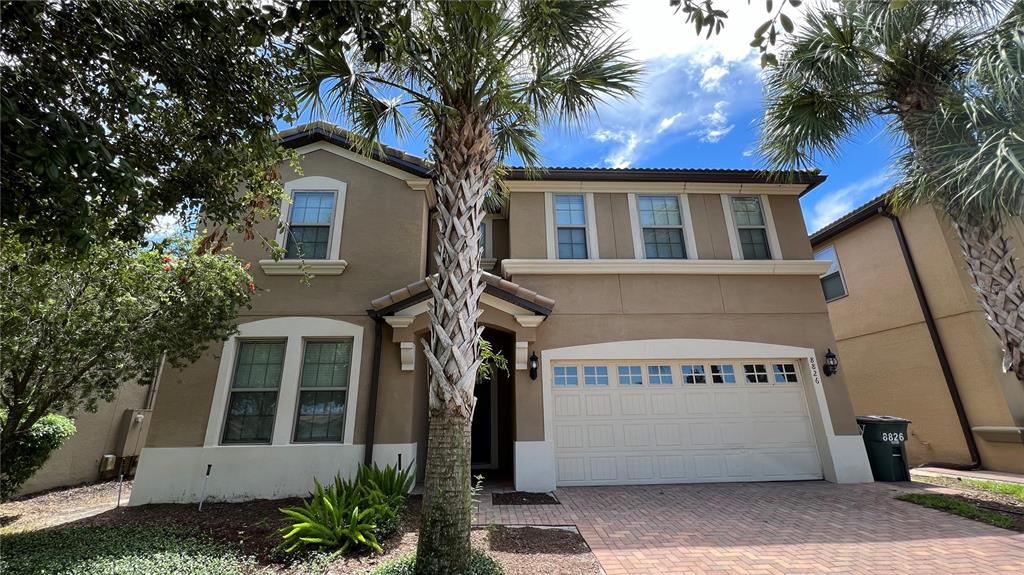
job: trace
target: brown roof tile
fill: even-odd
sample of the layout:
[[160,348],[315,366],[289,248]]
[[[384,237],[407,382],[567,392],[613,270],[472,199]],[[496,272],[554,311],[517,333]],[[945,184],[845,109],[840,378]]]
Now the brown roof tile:
[[[509,294],[549,310],[554,307],[555,301],[517,284],[490,273],[482,272],[482,278],[485,283]],[[385,296],[372,300],[371,305],[374,310],[379,310],[394,305],[419,294],[429,289],[428,282],[435,278],[437,274],[422,279],[396,290]]]

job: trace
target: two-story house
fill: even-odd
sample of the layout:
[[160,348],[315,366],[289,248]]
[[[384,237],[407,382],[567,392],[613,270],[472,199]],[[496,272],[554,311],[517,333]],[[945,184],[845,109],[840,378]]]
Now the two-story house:
[[[821,280],[853,403],[858,414],[887,414],[911,419],[906,447],[911,465],[935,463],[1024,474],[1024,388],[1012,373],[1003,373],[1001,344],[987,323],[965,264],[956,233],[946,216],[932,206],[920,205],[898,214],[892,213],[884,195],[869,202],[811,236],[816,257],[832,264]],[[1019,262],[1024,249],[1024,220],[1008,217],[1004,229]]]
[[[839,483],[872,480],[842,373],[827,378],[819,367],[827,350],[836,346],[818,279],[828,264],[813,260],[797,198],[825,179],[816,173],[800,173],[787,184],[748,170],[557,168],[530,179],[515,169],[508,175],[509,199],[484,225],[482,246],[489,271],[483,303],[484,336],[510,360],[510,371],[478,386],[473,428],[473,465],[512,479],[518,490],[539,491],[578,485],[825,479]],[[337,471],[349,475],[365,460],[409,466],[425,460],[428,372],[420,341],[427,336],[434,205],[426,163],[392,148],[371,159],[353,153],[343,133],[320,124],[283,131],[281,140],[301,155],[302,175],[282,169],[291,203],[285,207],[287,258],[271,261],[256,242],[236,243],[237,255],[252,261],[260,291],[251,310],[241,310],[239,333],[184,370],[165,369],[131,503],[199,500],[208,470],[207,494],[216,499],[270,498],[306,494],[314,477],[329,481]],[[302,285],[298,241],[314,279]],[[264,233],[274,234],[277,222],[264,222]]]

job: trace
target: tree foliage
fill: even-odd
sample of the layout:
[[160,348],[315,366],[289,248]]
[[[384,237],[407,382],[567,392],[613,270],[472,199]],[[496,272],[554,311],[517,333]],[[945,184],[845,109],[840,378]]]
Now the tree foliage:
[[[3,467],[0,471],[0,500],[6,500],[15,495],[19,489],[45,462],[53,451],[57,449],[76,432],[75,424],[68,418],[58,414],[48,414],[32,425],[24,436],[5,446],[3,452]],[[0,412],[0,421],[6,423],[4,414]]]
[[0,5],[3,83],[0,93],[2,148],[0,155],[0,212],[4,226],[23,237],[81,250],[97,239],[140,240],[156,215],[179,214],[185,221],[201,209],[211,221],[238,224],[250,232],[255,221],[275,214],[282,193],[275,167],[290,156],[275,142],[276,120],[294,117],[293,76],[304,60],[307,39],[372,57],[383,50],[377,29],[391,26],[388,9],[403,9],[391,0],[353,0],[344,2],[216,0],[198,2],[171,0],[49,0],[41,2],[5,2]]
[[3,335],[0,351],[3,357],[0,406],[6,412],[0,438],[6,449],[49,412],[75,413],[80,410],[94,410],[99,402],[112,400],[119,386],[130,381],[149,382],[162,354],[171,366],[182,366],[198,359],[211,341],[223,340],[233,333],[238,306],[247,306],[255,286],[247,270],[237,258],[229,254],[195,253],[196,242],[179,242],[166,252],[143,251],[121,241],[93,245],[83,256],[70,258],[21,242],[15,235],[4,232],[0,238],[0,265],[4,288],[0,293],[0,329]]

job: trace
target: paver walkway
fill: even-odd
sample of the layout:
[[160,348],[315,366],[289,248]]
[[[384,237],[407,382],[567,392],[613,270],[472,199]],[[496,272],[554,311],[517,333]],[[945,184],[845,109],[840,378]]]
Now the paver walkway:
[[484,493],[477,514],[477,523],[576,525],[609,575],[632,574],[713,574],[736,573],[748,575],[806,574],[957,574],[1024,573],[1024,535],[893,499],[894,495],[907,490],[907,484],[836,485],[824,482],[788,482],[784,483],[721,484],[561,488],[556,494],[562,505],[526,506],[492,506],[489,493]]

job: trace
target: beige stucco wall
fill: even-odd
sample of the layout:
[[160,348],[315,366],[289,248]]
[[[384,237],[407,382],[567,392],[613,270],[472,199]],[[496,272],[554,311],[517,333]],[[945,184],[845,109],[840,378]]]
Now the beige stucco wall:
[[[541,192],[517,192],[509,196],[509,257],[515,259],[542,259],[547,257],[545,193]],[[598,252],[601,259],[633,259],[635,255],[627,193],[599,193],[593,193]],[[717,194],[688,194],[698,259],[733,259],[721,197]],[[782,253],[781,259],[811,259],[812,254],[805,232],[804,222],[798,198],[792,195],[770,195],[769,203]]]
[[77,432],[54,452],[46,462],[22,487],[19,493],[23,495],[49,489],[95,481],[100,478],[99,468],[103,455],[117,453],[122,438],[124,413],[128,410],[144,408],[149,386],[132,383],[122,385],[113,401],[99,404],[96,412],[81,412],[73,416]]
[[[834,244],[849,294],[828,305],[839,348],[840,362],[850,384],[850,394],[857,414],[892,414],[912,419],[907,450],[912,465],[930,462],[967,463],[969,458],[966,445],[891,222],[877,215],[818,247]],[[934,209],[923,206],[899,215],[971,426],[1024,426],[1024,388],[1010,375],[1001,373],[999,346],[976,303],[953,230]],[[1024,473],[1024,445],[991,443],[975,435],[984,467]]]
[[[545,349],[616,341],[675,338],[716,339],[771,343],[816,349],[820,363],[827,348],[835,345],[817,278],[805,276],[668,276],[622,275],[565,276],[519,275],[511,279],[556,300],[555,310],[537,331],[537,340],[530,348],[542,356]],[[528,380],[517,382],[517,438],[521,440],[543,440],[543,417],[542,384]],[[846,435],[859,433],[841,374],[822,381],[836,434]]]
[[[426,256],[426,230],[428,210],[424,193],[412,189],[403,181],[326,151],[315,151],[303,157],[301,176],[287,169],[282,172],[285,182],[305,176],[324,176],[347,182],[340,255],[349,264],[342,275],[313,277],[305,284],[300,276],[265,276],[257,260],[268,257],[257,241],[235,241],[234,250],[241,259],[253,262],[252,269],[259,292],[254,296],[252,309],[239,310],[239,323],[280,316],[313,316],[339,320],[363,326],[363,349],[357,350],[362,356],[354,441],[361,444],[364,440],[372,363],[373,321],[365,314],[372,300],[424,277]],[[155,447],[190,447],[203,445],[220,361],[221,344],[215,344],[198,362],[182,369],[165,369],[154,411],[154,418],[146,445]],[[409,409],[389,403],[387,409],[399,410],[394,415],[384,414],[390,420],[377,426],[382,438],[408,437],[410,425],[399,423]],[[385,347],[382,369],[398,371],[398,350]],[[380,391],[387,396],[398,394],[397,379],[390,378]],[[276,222],[264,222],[258,227],[262,233],[274,238]]]

